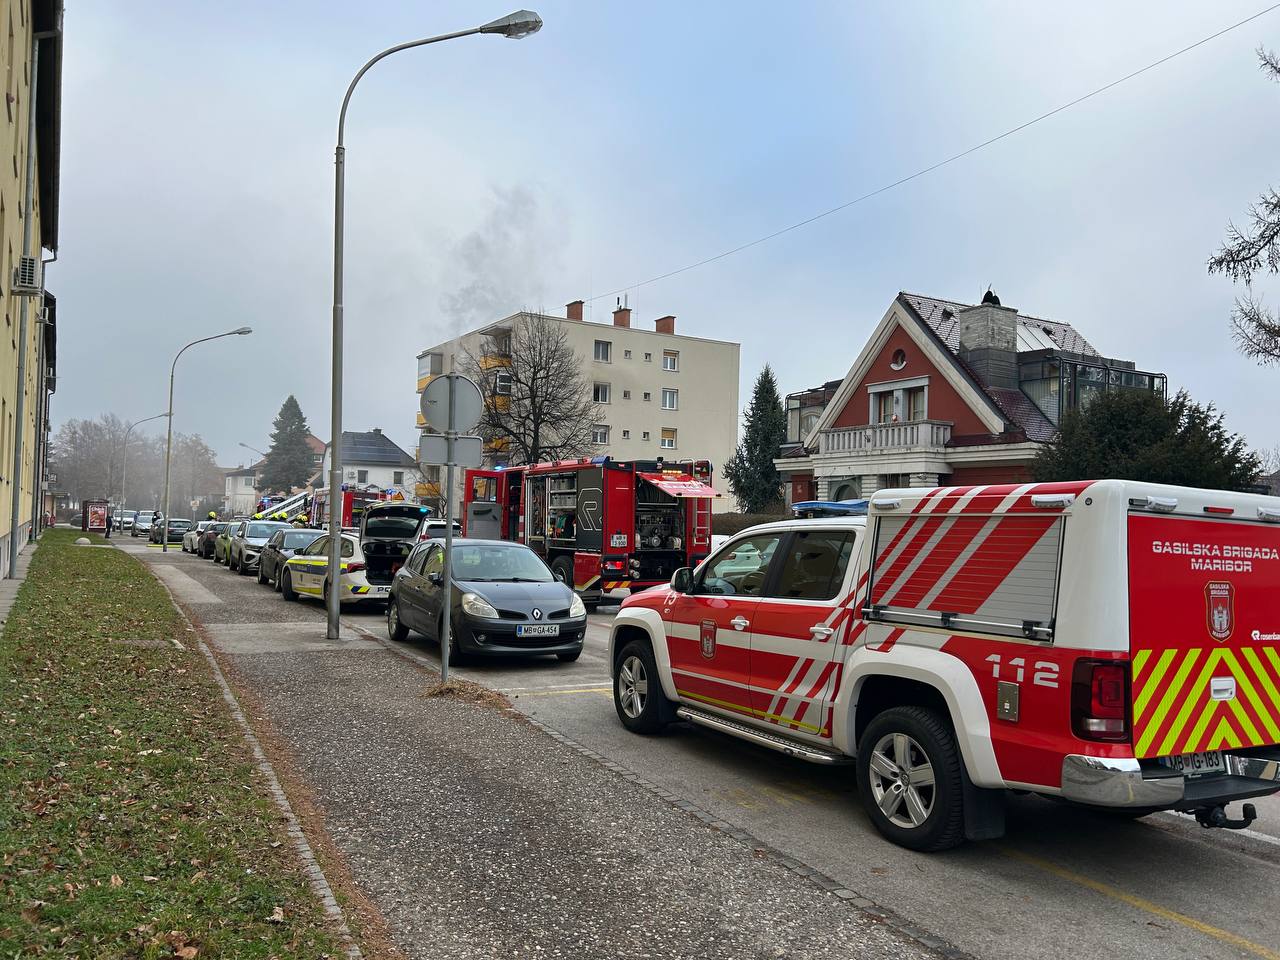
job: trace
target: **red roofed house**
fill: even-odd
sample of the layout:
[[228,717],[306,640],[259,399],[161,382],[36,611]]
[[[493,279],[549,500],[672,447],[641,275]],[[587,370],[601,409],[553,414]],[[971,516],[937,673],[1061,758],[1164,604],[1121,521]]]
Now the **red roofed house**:
[[1021,315],[989,291],[976,306],[902,292],[897,295],[843,380],[787,396],[788,437],[775,463],[784,476],[789,501],[859,498],[883,488],[1020,482],[1030,478],[1030,466],[1041,446],[1053,438],[1062,414],[1107,389],[1143,389],[1165,394],[1165,375],[1138,371],[1132,362],[1105,358],[1070,324]]

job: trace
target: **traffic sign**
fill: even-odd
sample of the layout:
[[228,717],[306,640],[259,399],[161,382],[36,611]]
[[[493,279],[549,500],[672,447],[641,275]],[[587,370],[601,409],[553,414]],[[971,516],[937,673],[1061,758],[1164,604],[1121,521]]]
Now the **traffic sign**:
[[483,411],[483,401],[479,387],[470,379],[459,374],[446,374],[434,378],[423,391],[420,402],[422,415],[428,426],[440,433],[455,431],[463,433],[473,430],[479,422]]
[[[449,465],[448,439],[445,435],[424,433],[420,437],[418,459],[420,465]],[[478,467],[482,464],[483,450],[482,437],[464,435],[455,438],[452,464],[465,467]]]

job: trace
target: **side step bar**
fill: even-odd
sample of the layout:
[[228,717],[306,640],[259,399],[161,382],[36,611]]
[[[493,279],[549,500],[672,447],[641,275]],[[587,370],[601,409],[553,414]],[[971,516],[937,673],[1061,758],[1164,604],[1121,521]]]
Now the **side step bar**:
[[853,763],[853,758],[819,747],[801,743],[716,715],[710,714],[682,704],[676,711],[676,715],[681,719],[731,735],[808,762],[827,765],[841,765]]

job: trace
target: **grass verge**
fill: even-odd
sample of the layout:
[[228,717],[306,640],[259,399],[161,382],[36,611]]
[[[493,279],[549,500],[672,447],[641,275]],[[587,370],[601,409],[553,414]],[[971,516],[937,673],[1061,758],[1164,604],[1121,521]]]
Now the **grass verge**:
[[298,870],[275,808],[263,794],[243,741],[199,650],[174,648],[169,639],[193,640],[162,587],[132,558],[118,551],[73,546],[78,531],[51,530],[43,536],[0,642],[0,957],[145,957],[321,958],[342,954],[319,905]]

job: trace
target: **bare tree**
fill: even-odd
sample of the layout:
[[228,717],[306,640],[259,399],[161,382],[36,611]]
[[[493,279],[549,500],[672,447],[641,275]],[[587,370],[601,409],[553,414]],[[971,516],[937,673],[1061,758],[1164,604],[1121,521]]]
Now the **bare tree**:
[[[598,407],[593,403],[588,382],[583,372],[583,360],[576,354],[560,324],[538,314],[522,313],[512,326],[508,343],[504,335],[489,337],[482,357],[465,352],[464,371],[481,386],[486,406],[477,430],[489,448],[505,451],[505,461],[512,465],[583,456],[592,449],[592,426],[604,422]],[[493,357],[501,357],[503,362],[495,363]]]
[[[1272,276],[1280,271],[1280,196],[1274,188],[1268,188],[1248,210],[1248,225],[1241,229],[1233,222],[1228,224],[1226,242],[1208,262],[1208,273],[1222,273],[1234,282],[1244,282],[1244,293],[1236,298],[1231,318],[1232,334],[1239,350],[1247,356],[1264,365],[1280,361],[1280,321],[1252,290],[1252,281],[1255,274],[1264,271]],[[1260,69],[1273,80],[1280,82],[1280,56],[1259,46],[1257,53]]]

